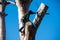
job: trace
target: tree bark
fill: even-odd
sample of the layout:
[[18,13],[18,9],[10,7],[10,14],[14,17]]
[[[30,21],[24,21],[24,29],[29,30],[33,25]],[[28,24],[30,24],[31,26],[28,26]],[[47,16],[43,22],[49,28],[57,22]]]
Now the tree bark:
[[[4,13],[5,7],[6,5],[12,3],[12,4],[16,4],[18,8],[18,12],[19,24],[19,29],[21,29],[23,25],[22,21],[21,20],[28,10],[29,8],[29,6],[32,0],[15,0],[15,2],[8,1],[2,0],[0,0],[0,40],[6,40],[5,37],[6,39],[6,35],[5,22],[5,18],[6,14]],[[28,21],[24,24],[26,24],[25,27],[25,31],[24,29],[22,30],[26,32],[25,33],[23,32],[19,32],[20,36],[20,39],[23,40],[35,40],[35,37],[37,29],[38,28],[40,23],[41,23],[42,19],[44,16],[46,12],[48,7],[46,5],[42,4],[41,5],[37,12],[38,12],[36,15],[35,19],[34,19],[33,23],[29,21]]]
[[[25,31],[24,29],[22,30],[26,32],[25,33],[23,32],[19,32],[20,36],[20,40],[35,40],[35,37],[37,29],[38,28],[40,23],[46,12],[48,7],[42,3],[39,9],[38,10],[38,14],[36,14],[36,16],[33,22],[33,23],[29,21],[28,20],[25,24]],[[18,8],[18,12],[19,24],[19,29],[21,29],[23,25],[22,21],[21,20],[25,14],[28,10],[29,6],[31,2],[31,0],[27,0],[23,2],[23,0],[15,0],[16,4]]]
[[10,3],[4,0],[0,0],[0,40],[6,40],[6,32],[5,21],[5,16],[6,16],[8,15],[4,13],[6,5],[9,4],[10,4]]
[[[19,28],[20,30],[23,25],[22,21],[21,20],[22,18],[28,10],[30,4],[32,0],[25,0],[27,1],[21,0],[15,0],[16,4],[18,8],[18,14],[19,24]],[[25,34],[20,32],[19,31],[20,37],[21,38],[19,39],[24,40],[25,36]],[[23,3],[23,1],[24,1],[24,2]],[[24,30],[24,29],[23,28],[23,30]]]
[[29,20],[27,23],[26,21],[25,32],[25,36],[24,40],[35,40],[36,30],[37,30],[34,26]]
[[41,3],[41,4],[37,11],[38,13],[37,15],[36,13],[35,19],[34,17],[33,23],[36,27],[37,28],[38,28],[43,18],[47,11],[48,7],[48,6],[43,3]]
[[39,7],[37,12],[38,12],[36,15],[34,21],[33,19],[33,23],[29,21],[27,23],[26,21],[25,32],[25,39],[23,40],[35,40],[35,36],[38,28],[46,12],[48,8],[45,4],[41,3],[40,7]]
[[4,0],[0,0],[0,40],[6,40],[6,32],[5,23],[5,19],[4,8],[5,8],[3,4],[4,2]]

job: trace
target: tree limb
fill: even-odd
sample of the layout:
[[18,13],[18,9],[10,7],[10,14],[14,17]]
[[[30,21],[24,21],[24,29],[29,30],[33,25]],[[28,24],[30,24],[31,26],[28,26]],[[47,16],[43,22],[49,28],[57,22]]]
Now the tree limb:
[[33,23],[36,27],[37,28],[38,28],[46,12],[48,8],[45,4],[41,3],[41,4],[37,12],[38,12],[35,17],[33,21]]
[[16,4],[16,2],[8,1],[7,0],[7,4]]

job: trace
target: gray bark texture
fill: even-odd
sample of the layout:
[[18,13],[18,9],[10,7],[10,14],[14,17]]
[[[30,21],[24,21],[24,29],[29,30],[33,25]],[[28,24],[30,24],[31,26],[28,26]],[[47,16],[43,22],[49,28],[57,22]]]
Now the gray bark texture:
[[5,21],[5,16],[6,16],[8,15],[4,13],[6,5],[10,3],[4,0],[0,0],[0,40],[6,40],[6,32]]
[[[11,3],[16,5],[18,8],[18,14],[19,24],[19,28],[20,30],[23,26],[23,22],[21,20],[28,10],[31,2],[33,1],[31,0],[15,0],[15,2],[8,1],[2,0],[0,0],[0,40],[7,40],[5,39],[6,37],[6,33],[5,22],[5,18],[6,14],[4,13],[5,7],[6,5]],[[35,38],[36,32],[45,14],[48,8],[47,6],[42,3],[41,4],[37,11],[39,13],[36,13],[36,15],[33,21],[34,22],[26,21],[25,26],[22,31],[25,31],[23,32],[19,32],[20,38],[20,40],[35,40]]]
[[6,35],[6,31],[5,24],[5,19],[4,8],[5,8],[3,2],[4,4],[4,0],[0,0],[0,40],[7,40],[5,39]]
[[[20,30],[23,25],[22,21],[21,20],[25,14],[28,10],[30,4],[32,0],[15,0],[16,4],[18,8],[18,14],[19,24],[19,28]],[[20,40],[28,40],[28,36],[27,38],[24,32],[23,33],[19,32],[20,36]],[[23,31],[25,31],[24,28]]]
[[[43,18],[47,10],[49,8],[45,5],[42,3],[39,8],[38,11],[37,11],[38,13],[36,14],[35,19],[33,20],[33,23],[29,21],[26,21],[26,23],[25,23],[25,28],[24,27],[22,31],[24,31],[24,32],[19,32],[20,35],[20,40],[35,40],[35,35],[36,35],[36,32],[39,26],[39,25],[41,22],[43,17]],[[24,0],[15,0],[17,6],[18,7],[19,29],[21,29],[23,25],[23,24],[21,20],[25,14],[28,11],[29,6],[32,0],[25,0],[25,1]],[[35,24],[33,25],[33,24]],[[24,30],[24,29],[26,29]],[[24,33],[24,32],[26,32]],[[24,1],[24,2],[23,1]]]

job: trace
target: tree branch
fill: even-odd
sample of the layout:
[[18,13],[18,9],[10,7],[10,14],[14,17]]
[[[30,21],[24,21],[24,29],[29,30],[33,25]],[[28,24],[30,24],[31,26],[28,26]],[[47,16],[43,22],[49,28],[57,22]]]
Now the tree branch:
[[41,4],[37,12],[38,12],[35,17],[33,21],[33,23],[36,27],[37,28],[38,28],[46,12],[48,8],[45,4],[41,3]]
[[[20,40],[35,40],[35,35],[37,30],[34,26],[36,26],[38,28],[38,27],[44,15],[44,16],[48,7],[42,3],[39,9],[38,9],[38,12],[33,22],[33,24],[30,21],[28,21],[25,23],[24,29],[23,29],[24,32],[19,32],[20,33]],[[23,23],[21,20],[28,10],[28,9],[31,2],[31,0],[26,0],[26,1],[23,1],[23,0],[15,0],[16,4],[18,8],[18,18],[19,18],[19,29],[21,29],[22,28],[24,24]],[[34,25],[33,25],[34,24]],[[24,29],[25,29],[25,30]],[[24,33],[25,32],[25,33]]]
[[8,1],[7,0],[7,4],[16,4],[16,2]]

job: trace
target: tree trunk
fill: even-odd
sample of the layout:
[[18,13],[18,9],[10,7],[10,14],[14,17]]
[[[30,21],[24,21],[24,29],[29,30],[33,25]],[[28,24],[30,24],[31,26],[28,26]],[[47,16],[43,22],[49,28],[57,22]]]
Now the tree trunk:
[[[14,2],[8,1],[7,2],[4,0],[0,0],[0,40],[6,40],[5,37],[6,39],[6,35],[5,22],[5,18],[6,14],[4,13],[5,7],[6,5],[10,3],[15,4],[16,3],[17,7],[18,7],[18,12],[19,24],[19,29],[21,29],[23,25],[23,24],[21,20],[28,10],[29,8],[29,6],[32,0],[25,0],[27,1],[23,0],[15,0],[15,2],[15,3]],[[48,7],[42,3],[37,12],[38,12],[33,22],[33,23],[29,21],[28,21],[24,24],[26,24],[25,27],[25,31],[24,29],[22,30],[26,32],[25,33],[23,32],[19,32],[20,36],[20,39],[23,40],[35,40],[35,37],[37,29],[38,28],[40,23],[41,23],[41,21],[44,16],[46,12]]]
[[6,40],[6,32],[5,21],[5,16],[6,16],[8,15],[4,13],[6,5],[10,3],[4,0],[0,0],[0,40]]
[[4,7],[2,3],[5,3],[3,1],[5,0],[0,0],[0,40],[6,40],[6,33],[5,22],[5,16],[4,11]]
[[[18,8],[18,13],[19,25],[19,30],[23,25],[21,20],[22,18],[28,10],[29,6],[31,2],[31,0],[25,0],[27,1],[21,0],[15,0],[16,4]],[[24,40],[25,34],[20,32],[19,31],[20,37],[21,38],[19,39]],[[23,3],[23,1],[24,1],[24,2]]]
[[27,23],[26,21],[25,32],[25,36],[24,40],[35,40],[36,30],[37,30],[34,26],[29,20]]
[[25,32],[25,39],[23,40],[35,40],[35,36],[38,28],[46,12],[48,8],[47,6],[42,3],[41,4],[37,12],[38,12],[35,17],[35,20],[34,18],[33,23],[29,21],[27,23],[26,21]]
[[[45,14],[47,9],[47,6],[43,4],[41,4],[40,9],[39,7],[38,13],[35,18],[32,24],[30,21],[27,21],[25,24],[25,31],[24,29],[22,30],[26,32],[25,33],[23,32],[18,33],[20,34],[20,40],[35,40],[35,37],[37,29],[40,23],[40,22]],[[21,20],[25,14],[28,10],[29,6],[31,2],[31,0],[25,0],[27,1],[21,0],[15,0],[16,4],[18,8],[18,12],[19,24],[19,28],[20,30],[23,26],[23,24]],[[23,1],[24,1],[24,2],[23,3]]]

